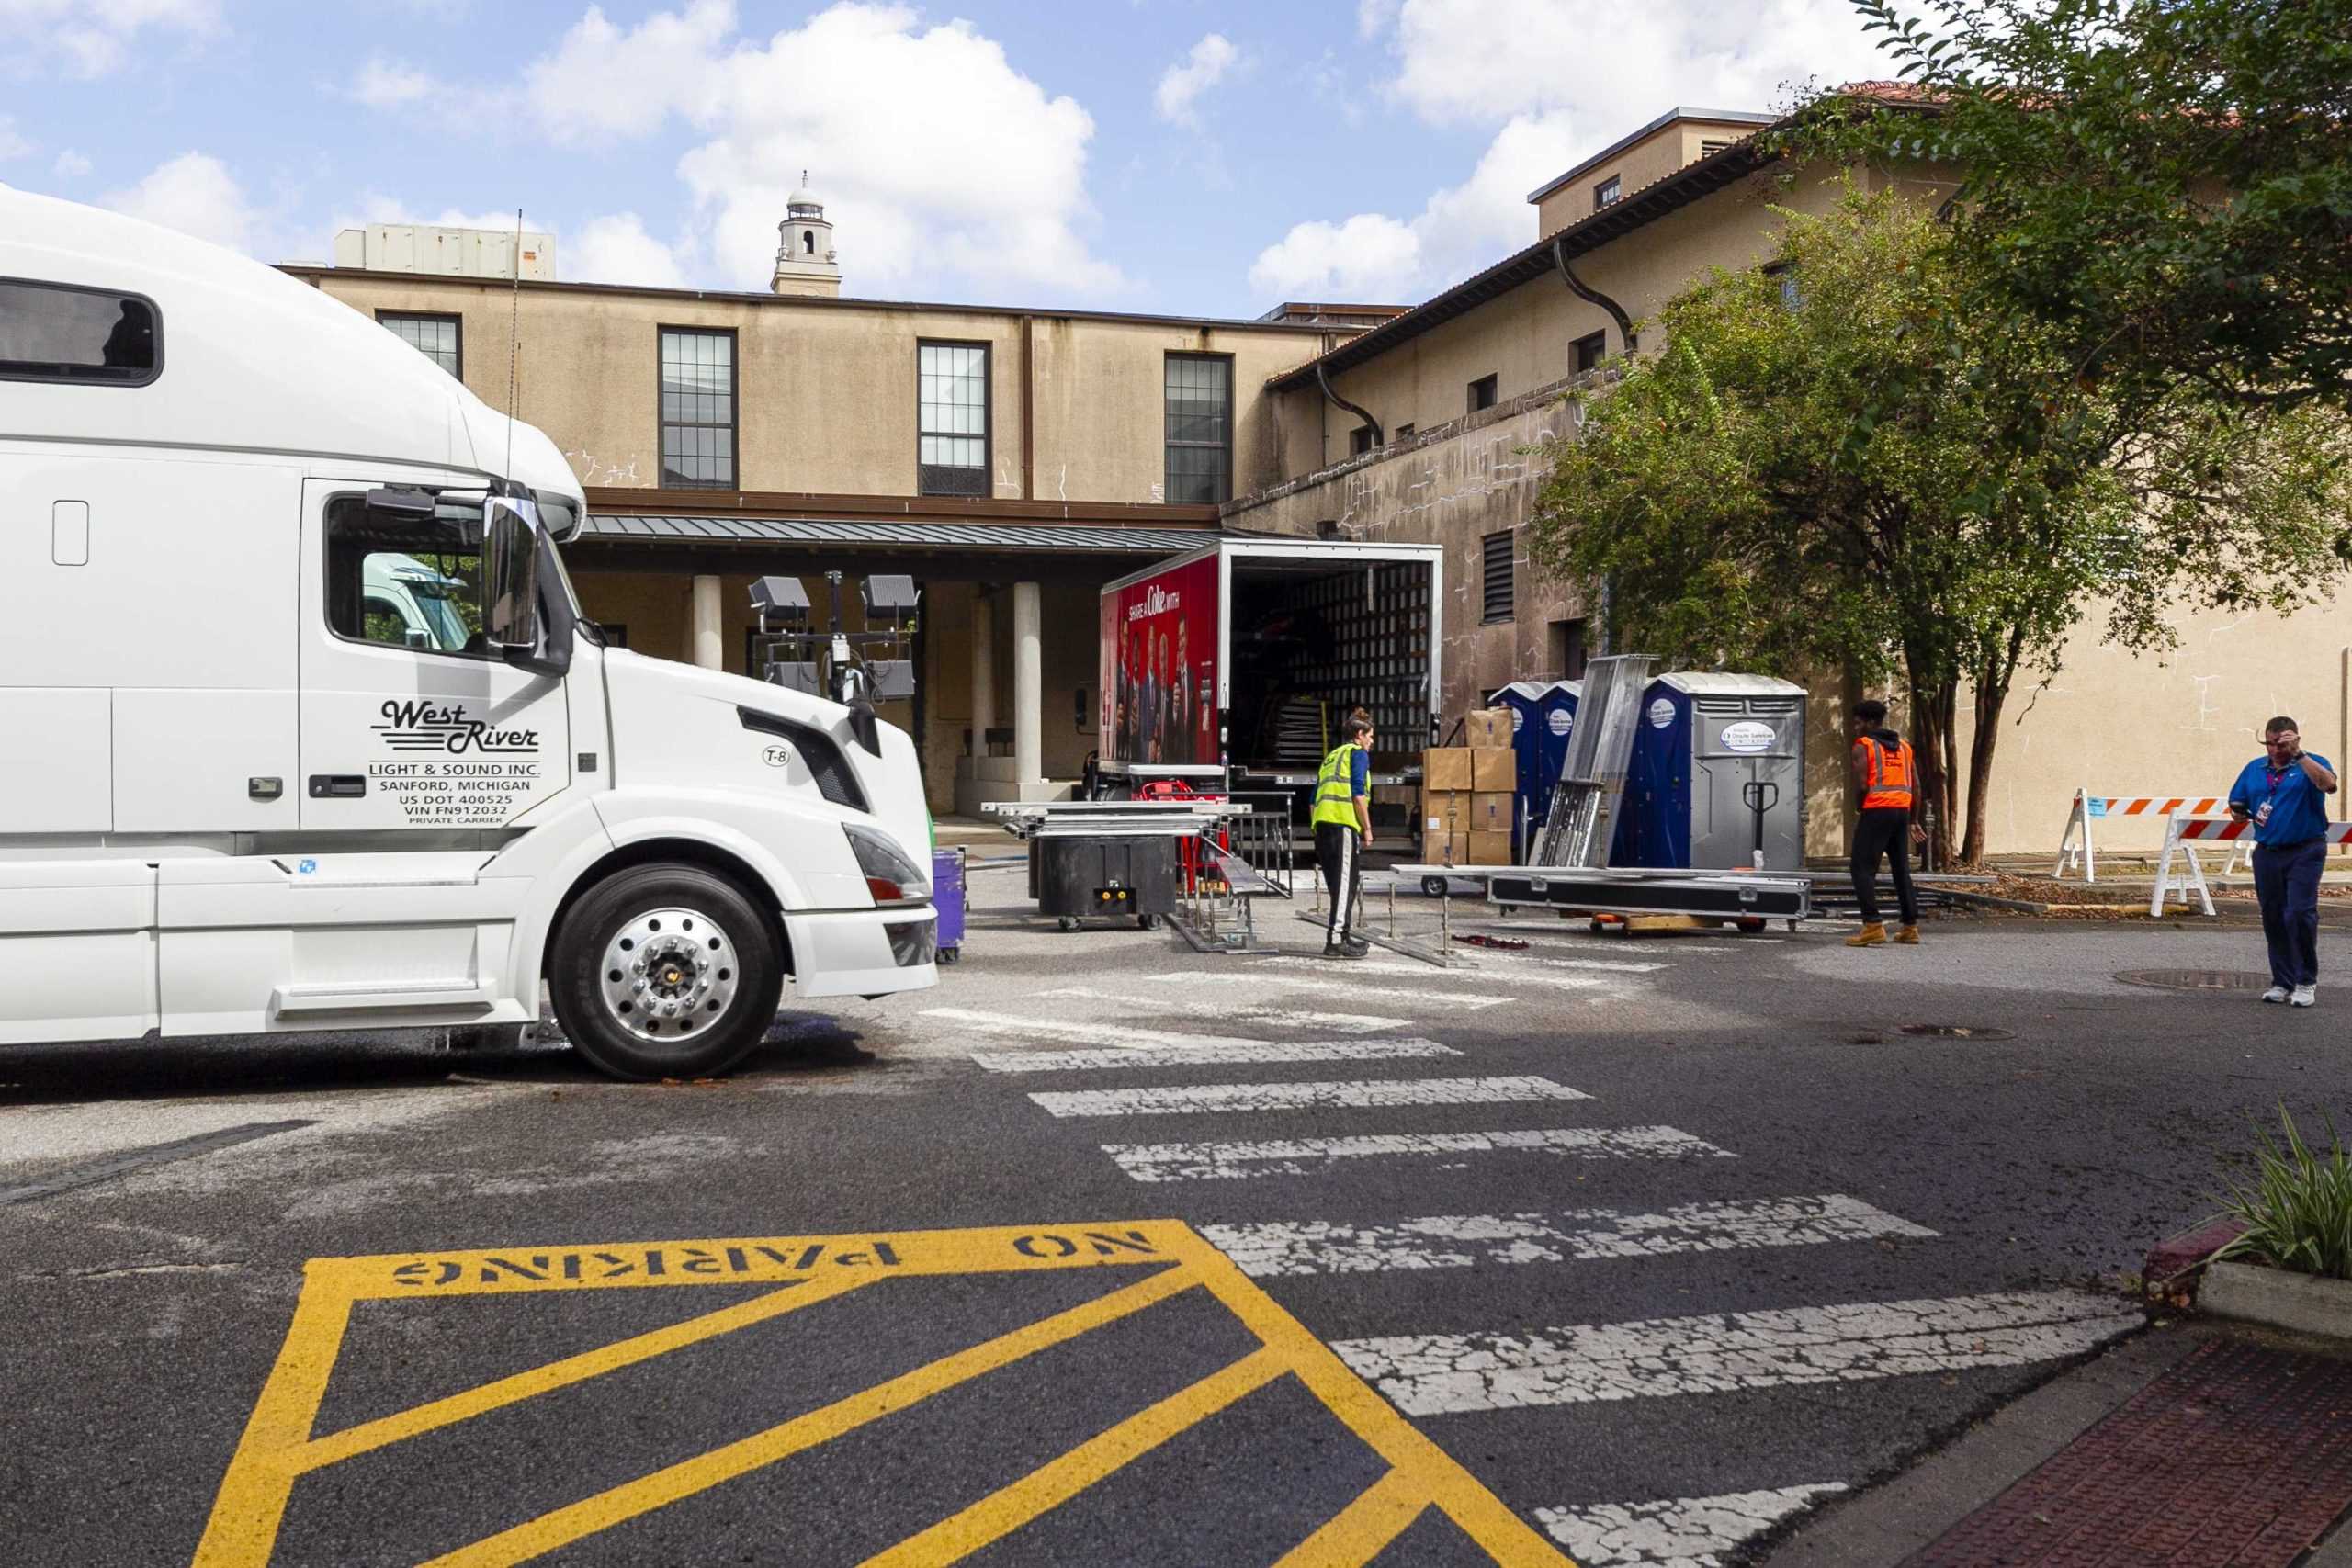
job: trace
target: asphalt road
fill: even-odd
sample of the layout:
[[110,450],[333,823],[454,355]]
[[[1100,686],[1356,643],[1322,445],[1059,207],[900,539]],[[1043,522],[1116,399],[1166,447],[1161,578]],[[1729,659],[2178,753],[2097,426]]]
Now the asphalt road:
[[[789,1017],[745,1069],[712,1084],[611,1086],[548,1046],[455,1055],[432,1037],[0,1049],[0,1400],[6,1432],[0,1559],[11,1563],[850,1562],[905,1543],[897,1562],[1265,1563],[1312,1540],[1320,1561],[1736,1562],[1814,1501],[1870,1483],[2140,1321],[2117,1287],[2150,1242],[2202,1217],[2256,1122],[2344,1111],[2346,996],[2292,1015],[2242,992],[2176,992],[2117,983],[2121,970],[2260,968],[2259,937],[2239,930],[1931,923],[1926,946],[1849,953],[1832,931],[1601,939],[1558,919],[1512,922],[1535,945],[1442,973],[1391,953],[1363,964],[1197,955],[1170,933],[1095,928],[1070,937],[1017,917],[1018,873],[981,869],[966,961],[928,994]],[[1269,930],[1304,954],[1315,933],[1285,920]]]

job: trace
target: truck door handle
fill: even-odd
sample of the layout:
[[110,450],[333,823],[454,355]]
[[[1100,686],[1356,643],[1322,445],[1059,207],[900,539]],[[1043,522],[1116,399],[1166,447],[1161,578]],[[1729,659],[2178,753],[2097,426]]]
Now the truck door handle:
[[309,795],[313,798],[363,796],[366,792],[366,775],[351,774],[311,774],[308,783]]

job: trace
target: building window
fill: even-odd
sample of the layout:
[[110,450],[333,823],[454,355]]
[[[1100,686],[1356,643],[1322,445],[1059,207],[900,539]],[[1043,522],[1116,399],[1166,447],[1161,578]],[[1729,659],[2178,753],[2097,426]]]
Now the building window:
[[731,331],[698,331],[663,328],[660,333],[662,485],[665,488],[733,488],[737,481],[735,336]]
[[1366,455],[1374,449],[1374,433],[1369,425],[1354,427],[1350,435],[1351,457]]
[[1550,667],[1555,673],[1555,678],[1573,681],[1583,679],[1588,659],[1586,619],[1582,617],[1551,622],[1548,628]]
[[1513,588],[1512,532],[1507,530],[1485,536],[1482,541],[1483,570],[1482,599],[1482,623],[1492,623],[1510,620],[1513,615]]
[[1468,383],[1468,410],[1472,413],[1496,406],[1498,397],[1498,374],[1491,374]]
[[1413,436],[1416,432],[1416,425],[1409,422],[1398,425],[1394,433],[1392,439],[1400,443]]
[[1723,151],[1734,144],[1730,140],[1715,139],[1702,139],[1700,145],[1700,155],[1702,159]]
[[1170,353],[1165,359],[1166,480],[1164,498],[1171,504],[1220,503],[1230,497],[1231,366],[1229,356]]
[[1598,368],[1606,355],[1604,332],[1596,332],[1577,340],[1572,345],[1572,365],[1575,373],[1581,374]]
[[1614,204],[1621,198],[1622,191],[1621,176],[1612,175],[1599,183],[1594,188],[1594,208],[1596,211]]
[[448,315],[379,311],[377,316],[379,322],[415,348],[454,378],[462,378],[462,351],[459,316]]
[[161,334],[155,306],[144,297],[43,283],[12,281],[0,284],[0,379],[140,387],[155,379],[161,367]]
[[1763,269],[1765,275],[1777,280],[1781,301],[1784,308],[1792,311],[1801,308],[1803,299],[1793,262],[1776,262],[1766,265]]
[[990,493],[989,436],[989,361],[987,344],[926,342],[918,344],[919,400],[918,494],[985,497]]

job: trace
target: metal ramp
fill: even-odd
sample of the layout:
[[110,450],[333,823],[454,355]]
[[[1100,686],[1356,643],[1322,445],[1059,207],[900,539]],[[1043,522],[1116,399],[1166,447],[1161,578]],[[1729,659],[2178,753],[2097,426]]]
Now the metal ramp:
[[1558,785],[1554,791],[1544,827],[1532,863],[1544,868],[1598,868],[1607,865],[1641,712],[1641,698],[1656,660],[1652,655],[1630,654],[1596,659],[1588,663],[1577,718]]

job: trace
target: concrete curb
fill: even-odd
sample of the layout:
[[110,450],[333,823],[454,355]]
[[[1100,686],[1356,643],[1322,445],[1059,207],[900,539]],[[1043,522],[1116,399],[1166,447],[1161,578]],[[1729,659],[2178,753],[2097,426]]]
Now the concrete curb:
[[2271,1268],[2231,1261],[2207,1263],[2197,1296],[2198,1311],[2211,1316],[2259,1324],[2316,1337],[2352,1342],[2352,1281],[2327,1280]]

